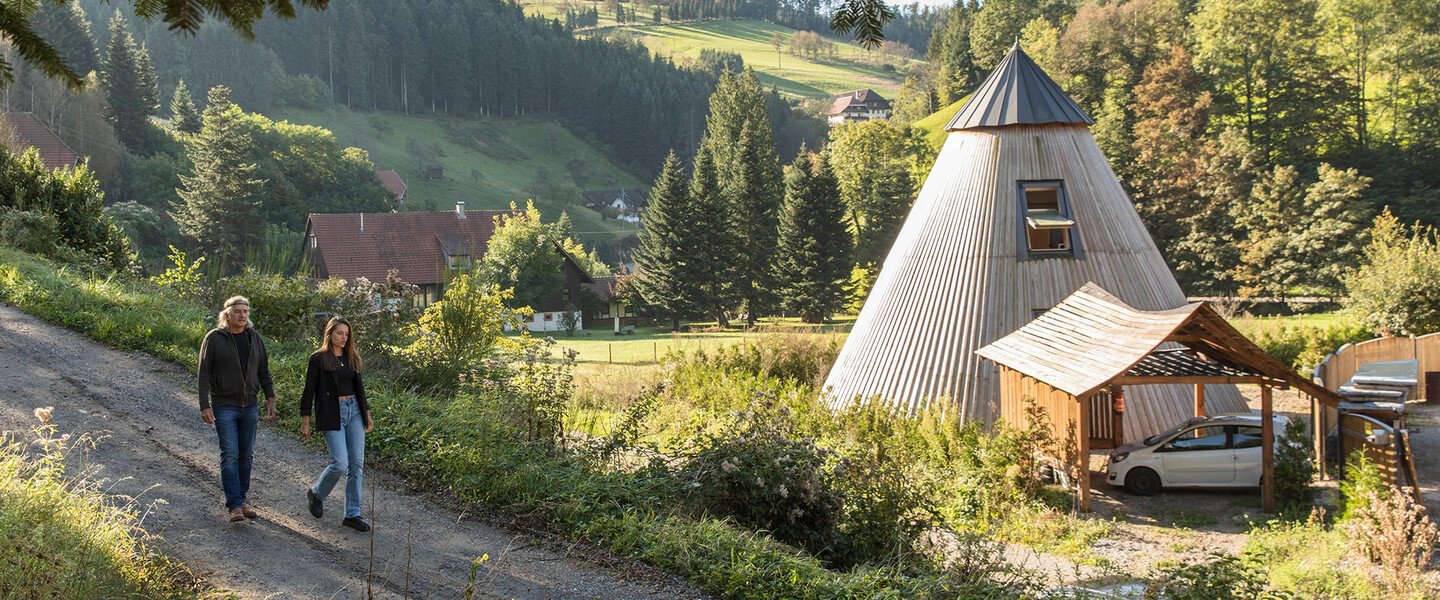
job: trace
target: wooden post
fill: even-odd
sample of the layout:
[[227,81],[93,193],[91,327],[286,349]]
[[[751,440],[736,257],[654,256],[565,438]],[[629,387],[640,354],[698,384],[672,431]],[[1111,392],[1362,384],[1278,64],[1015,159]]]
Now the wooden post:
[[1205,415],[1205,384],[1201,383],[1194,384],[1194,416],[1200,417]]
[[1261,386],[1262,411],[1262,463],[1263,467],[1262,484],[1262,510],[1266,513],[1275,513],[1275,507],[1274,490],[1275,486],[1274,473],[1274,450],[1273,401],[1271,388],[1263,382]]
[[1079,511],[1084,512],[1091,512],[1091,492],[1089,463],[1090,459],[1091,416],[1090,411],[1091,397],[1087,397],[1079,401],[1080,407],[1079,417],[1080,421],[1079,434],[1079,454],[1077,462],[1079,463],[1079,471],[1076,483],[1079,490]]
[[1311,395],[1311,428],[1312,440],[1316,462],[1317,475],[1319,479],[1328,479],[1327,472],[1327,460],[1324,428],[1324,405],[1316,398]]

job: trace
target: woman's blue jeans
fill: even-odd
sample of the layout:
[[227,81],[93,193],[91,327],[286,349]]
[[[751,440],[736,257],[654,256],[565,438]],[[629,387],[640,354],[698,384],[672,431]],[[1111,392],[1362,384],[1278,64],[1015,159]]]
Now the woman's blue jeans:
[[212,406],[220,451],[221,466],[220,471],[222,487],[225,495],[227,511],[239,508],[246,502],[251,477],[254,444],[259,420],[258,403],[245,407],[218,405]]
[[364,418],[353,396],[339,400],[341,429],[323,431],[325,441],[331,456],[331,462],[322,472],[312,487],[312,493],[324,500],[337,483],[342,475],[346,475],[345,499],[345,518],[361,516],[360,497],[363,472],[365,431]]

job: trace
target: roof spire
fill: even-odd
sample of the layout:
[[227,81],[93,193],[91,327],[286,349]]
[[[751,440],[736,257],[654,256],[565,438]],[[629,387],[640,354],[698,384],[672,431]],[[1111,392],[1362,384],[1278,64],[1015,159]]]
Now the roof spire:
[[1017,37],[1017,42],[944,129],[949,131],[1018,124],[1069,123],[1088,124],[1095,123],[1021,48]]

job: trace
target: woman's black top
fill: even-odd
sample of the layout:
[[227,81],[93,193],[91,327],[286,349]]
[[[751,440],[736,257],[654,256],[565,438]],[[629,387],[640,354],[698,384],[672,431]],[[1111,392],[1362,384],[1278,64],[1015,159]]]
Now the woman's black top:
[[341,398],[355,394],[354,389],[355,379],[358,375],[346,356],[341,356],[336,358],[339,362],[339,367],[333,373],[335,377],[337,385],[337,395]]
[[[339,402],[338,398],[346,394],[340,393],[341,389],[337,375],[341,370],[325,371],[323,354],[320,350],[311,354],[308,360],[305,385],[301,399],[301,415],[312,415],[312,406],[317,430],[340,430]],[[364,388],[362,374],[350,368],[353,376],[350,380],[359,410],[369,426],[369,410]]]

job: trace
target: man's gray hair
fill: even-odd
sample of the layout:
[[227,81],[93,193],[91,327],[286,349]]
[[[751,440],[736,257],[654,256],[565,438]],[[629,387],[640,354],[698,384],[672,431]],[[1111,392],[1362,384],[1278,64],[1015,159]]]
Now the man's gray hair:
[[[231,297],[225,301],[224,307],[219,313],[217,317],[217,328],[224,329],[228,328],[230,313],[233,307],[242,305],[248,308],[250,303],[247,297],[237,295]],[[246,329],[253,329],[253,323],[247,319]]]

